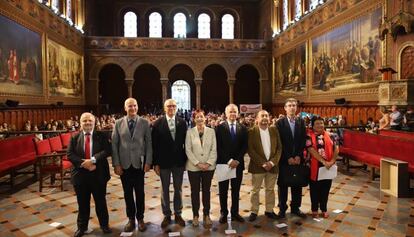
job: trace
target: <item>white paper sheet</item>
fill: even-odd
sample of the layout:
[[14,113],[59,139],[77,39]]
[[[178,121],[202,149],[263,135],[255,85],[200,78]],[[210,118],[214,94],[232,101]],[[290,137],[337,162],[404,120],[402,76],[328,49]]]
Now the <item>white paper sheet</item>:
[[280,223],[275,225],[277,226],[275,227],[279,228],[283,228],[289,226],[285,223]]
[[121,232],[120,236],[125,237],[129,237],[133,235],[133,232]]
[[237,234],[236,230],[230,229],[232,230],[227,229],[226,231],[225,229],[225,233],[226,235]]
[[217,164],[215,174],[216,172],[218,182],[220,182],[231,179],[236,178],[236,168],[232,169],[226,164]]
[[344,212],[342,210],[338,209],[332,211],[337,214]]
[[318,182],[319,180],[334,179],[337,175],[337,165],[334,164],[333,166],[328,169],[325,167],[321,167],[319,168],[318,177]]
[[57,227],[61,225],[62,224],[58,222],[54,222],[48,225],[52,227]]
[[174,237],[179,236],[182,234],[179,232],[169,232],[168,235],[170,237]]

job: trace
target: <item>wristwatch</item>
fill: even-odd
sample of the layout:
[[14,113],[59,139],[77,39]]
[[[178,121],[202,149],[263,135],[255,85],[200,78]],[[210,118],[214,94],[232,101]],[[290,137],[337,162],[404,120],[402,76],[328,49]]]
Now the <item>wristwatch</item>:
[[96,164],[96,158],[95,157],[91,157],[91,160],[93,164]]

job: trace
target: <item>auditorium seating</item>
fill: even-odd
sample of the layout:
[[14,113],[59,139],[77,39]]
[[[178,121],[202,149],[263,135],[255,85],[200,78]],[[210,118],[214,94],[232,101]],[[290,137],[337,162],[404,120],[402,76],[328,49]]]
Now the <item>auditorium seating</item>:
[[392,137],[348,130],[344,130],[344,141],[343,146],[340,147],[340,155],[345,158],[349,170],[349,159],[351,159],[369,166],[371,168],[372,176],[374,179],[375,169],[380,167],[380,161],[382,157],[387,157],[408,162],[408,168],[411,175],[414,174],[414,161],[413,157],[414,151],[414,140]]
[[[19,172],[17,171],[30,165],[34,165],[33,171],[29,172],[34,174],[35,178],[37,172],[36,167],[38,167],[39,176],[39,191],[41,192],[43,187],[45,187],[43,182],[47,175],[50,175],[51,183],[48,187],[60,187],[63,191],[63,179],[72,166],[71,162],[67,159],[66,150],[73,133],[65,133],[45,140],[36,140],[34,134],[24,136],[20,136],[2,140],[0,140],[0,177],[7,175],[10,175],[10,183],[13,188],[15,176],[22,173],[30,173],[28,172]],[[56,176],[58,174],[61,182],[57,185],[54,185]]]
[[[15,137],[3,140],[0,140],[0,152],[1,150],[0,159],[0,177],[7,175],[10,175],[10,184],[13,189],[14,183],[14,179],[16,175],[21,174],[33,173],[36,178],[36,151],[33,142],[34,134],[31,135]],[[34,165],[32,172],[20,172],[18,171],[29,166]]]
[[409,139],[414,141],[414,132],[401,131],[391,130],[380,130],[379,133],[380,135],[384,136],[400,138]]

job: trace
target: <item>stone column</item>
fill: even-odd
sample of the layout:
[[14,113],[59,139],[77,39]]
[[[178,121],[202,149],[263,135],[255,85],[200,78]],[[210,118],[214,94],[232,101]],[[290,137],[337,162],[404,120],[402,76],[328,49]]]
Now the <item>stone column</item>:
[[228,79],[229,89],[229,103],[232,103],[230,104],[234,103],[234,85],[236,81],[236,79],[234,78],[230,78]]
[[134,79],[132,78],[126,78],[125,81],[127,85],[128,89],[128,97],[131,98],[132,98],[132,93],[133,95],[132,91],[133,89]]
[[194,79],[196,86],[196,109],[201,109],[201,90],[202,78],[196,78]]
[[84,91],[85,94],[86,104],[91,105],[98,105],[100,101],[99,98],[99,79],[97,78],[91,78],[89,79],[85,79],[85,87],[83,88],[88,88],[88,92]]
[[162,86],[162,98],[163,104],[167,99],[167,95],[168,95],[167,91],[168,89],[168,85],[169,79],[167,78],[160,78],[160,79]]

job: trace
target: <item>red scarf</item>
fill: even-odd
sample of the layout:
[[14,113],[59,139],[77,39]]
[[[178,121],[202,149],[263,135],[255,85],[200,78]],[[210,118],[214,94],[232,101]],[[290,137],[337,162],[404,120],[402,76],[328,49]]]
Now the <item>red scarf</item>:
[[[323,134],[324,138],[323,141],[324,139],[325,159],[327,161],[331,161],[333,157],[333,143],[328,133],[329,132],[324,131]],[[317,181],[317,176],[319,168],[317,159],[311,155],[310,165],[311,167],[311,180],[316,181]],[[315,131],[310,131],[309,134],[312,140],[312,146],[318,153],[317,142],[317,135],[313,132]]]

